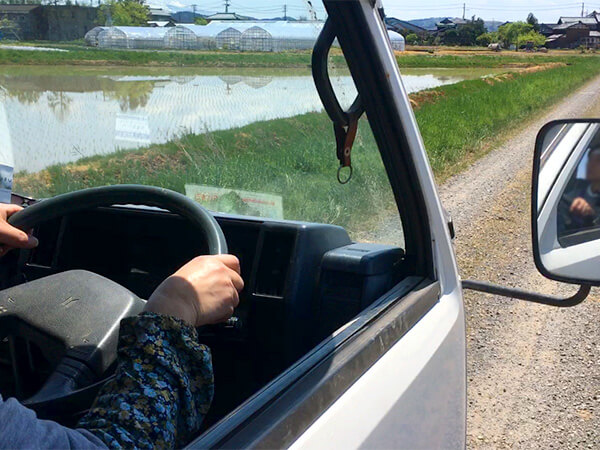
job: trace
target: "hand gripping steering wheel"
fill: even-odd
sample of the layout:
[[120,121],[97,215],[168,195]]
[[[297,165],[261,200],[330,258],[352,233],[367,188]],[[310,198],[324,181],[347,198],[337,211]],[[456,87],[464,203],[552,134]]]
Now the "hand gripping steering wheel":
[[[43,417],[54,417],[57,412],[64,414],[66,409],[86,402],[78,401],[82,396],[91,403],[98,388],[88,392],[90,386],[97,386],[102,377],[115,361],[119,323],[122,318],[136,314],[142,310],[145,303],[128,290],[112,281],[91,272],[80,270],[70,270],[0,291],[0,338],[23,339],[38,345],[53,371],[41,389],[32,396],[20,383],[20,368],[28,356],[12,351],[11,356],[15,375],[16,395]],[[41,222],[96,207],[131,204],[154,206],[169,210],[188,220],[204,235],[210,255],[227,253],[227,244],[221,228],[210,212],[184,195],[167,189],[137,185],[116,185],[82,190],[57,196],[34,204],[8,218],[10,224],[24,231],[28,231]]]

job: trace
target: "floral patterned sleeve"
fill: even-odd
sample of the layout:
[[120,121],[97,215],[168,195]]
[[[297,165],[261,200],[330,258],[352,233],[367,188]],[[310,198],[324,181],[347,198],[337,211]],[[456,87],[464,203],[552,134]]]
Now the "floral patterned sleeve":
[[210,351],[206,346],[199,344],[196,330],[179,319],[152,313],[143,313],[138,316],[124,319],[121,323],[118,353],[118,363],[115,378],[103,387],[90,411],[79,422],[78,427],[87,430],[99,438],[110,448],[171,448],[180,447],[189,441],[198,430],[204,417],[208,411],[214,392],[214,384]]

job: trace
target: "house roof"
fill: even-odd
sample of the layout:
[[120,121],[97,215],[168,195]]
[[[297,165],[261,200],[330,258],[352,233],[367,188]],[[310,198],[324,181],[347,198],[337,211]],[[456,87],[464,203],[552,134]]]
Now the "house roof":
[[407,30],[411,32],[419,34],[423,34],[429,32],[424,28],[420,27],[409,22],[392,17],[386,17],[385,21],[387,28],[396,31],[403,29]]
[[468,21],[464,19],[460,18],[448,18],[448,17],[443,19],[436,24],[436,26],[442,27],[456,25],[462,25],[468,23]]
[[0,5],[0,14],[25,14],[30,12],[35,9],[40,7],[40,5],[27,5],[9,4]]
[[555,30],[564,30],[570,28],[589,28],[588,24],[586,24],[582,22],[567,22],[558,25],[553,28]]
[[599,24],[595,17],[560,17],[558,24],[573,23],[581,22],[587,25],[595,25]]
[[174,26],[174,24],[175,24],[173,20],[170,20],[166,21],[150,21],[146,22],[151,26],[160,27],[165,27],[169,25],[170,24]]
[[207,20],[246,20],[250,19],[249,17],[240,15],[236,13],[217,13],[207,17]]

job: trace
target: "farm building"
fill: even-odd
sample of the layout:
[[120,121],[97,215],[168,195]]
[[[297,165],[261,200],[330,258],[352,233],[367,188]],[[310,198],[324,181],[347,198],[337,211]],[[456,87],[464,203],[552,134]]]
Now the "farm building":
[[[97,45],[101,47],[116,48],[142,48],[196,49],[203,50],[216,49],[257,52],[277,52],[289,50],[307,50],[312,49],[319,34],[323,27],[323,22],[251,21],[213,21],[206,25],[180,24],[174,27],[165,28],[161,27],[152,28],[146,27],[111,27],[99,31],[97,37]],[[390,39],[394,50],[404,51],[404,38],[399,34],[389,30]],[[93,29],[90,33],[89,45],[93,45]]]
[[401,34],[391,30],[388,30],[388,34],[391,42],[392,49],[396,51],[405,51],[405,40],[404,38]]
[[218,48],[235,49],[239,49],[239,42],[241,37],[241,33],[251,26],[250,24],[237,24],[233,29],[231,23],[223,22],[212,22],[206,26],[187,24],[180,24],[168,30],[165,36],[165,47],[173,49],[213,49]]
[[98,46],[98,35],[108,27],[97,26],[88,31],[85,35],[84,38],[85,41],[88,46]]
[[156,49],[165,48],[165,36],[169,28],[161,27],[110,27],[98,33],[98,47],[111,48],[144,49]]

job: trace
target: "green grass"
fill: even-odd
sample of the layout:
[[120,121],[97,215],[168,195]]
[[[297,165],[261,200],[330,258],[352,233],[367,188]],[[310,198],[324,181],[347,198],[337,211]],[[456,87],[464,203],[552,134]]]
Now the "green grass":
[[[0,48],[0,65],[97,65],[183,67],[286,67],[291,68],[310,67],[311,51],[293,51],[273,53],[253,53],[218,51],[165,51],[104,49],[83,47],[80,42],[63,43],[35,42],[26,42],[17,44],[53,47],[69,50],[68,52],[20,51]],[[409,68],[427,67],[432,68],[470,68],[477,67],[496,68],[514,65],[530,65],[548,62],[572,62],[585,57],[594,58],[594,56],[583,56],[574,52],[570,55],[536,55],[507,52],[495,55],[466,54],[462,55],[442,54],[404,54],[396,56],[400,67]],[[331,58],[334,64],[346,66],[340,51],[333,49]]]
[[[337,223],[356,233],[370,229],[382,210],[390,210],[394,205],[376,145],[366,120],[362,121],[356,145],[353,151],[354,179],[343,187],[335,181],[337,166],[332,126],[323,113],[310,113],[301,116],[252,124],[241,128],[200,135],[188,135],[168,143],[139,150],[83,159],[73,164],[53,166],[37,174],[18,173],[15,177],[15,190],[42,197],[92,186],[119,183],[137,183],[161,186],[183,192],[185,183],[193,183],[273,193],[283,196],[285,218],[290,219]],[[494,140],[506,130],[537,114],[600,72],[599,61],[585,58],[575,64],[527,74],[512,74],[509,78],[491,85],[484,80],[473,80],[434,89],[439,93],[434,103],[425,103],[415,112],[434,171],[439,176],[460,168],[490,147]]]

